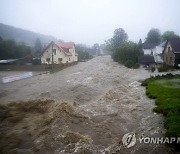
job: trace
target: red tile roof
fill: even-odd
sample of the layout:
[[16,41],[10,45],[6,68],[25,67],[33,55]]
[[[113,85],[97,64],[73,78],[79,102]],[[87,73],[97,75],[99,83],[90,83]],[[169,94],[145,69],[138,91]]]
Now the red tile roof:
[[73,47],[75,44],[72,42],[60,42],[60,41],[56,43],[55,44],[52,40],[52,42],[50,42],[48,46],[44,49],[43,50],[41,54],[42,55],[45,51],[52,43],[56,45],[57,46],[62,49],[62,51],[66,54],[70,54],[71,55],[71,53],[69,51],[70,48],[74,48]]
[[57,43],[60,47],[68,49],[73,48],[74,45],[76,45],[72,42],[57,42]]

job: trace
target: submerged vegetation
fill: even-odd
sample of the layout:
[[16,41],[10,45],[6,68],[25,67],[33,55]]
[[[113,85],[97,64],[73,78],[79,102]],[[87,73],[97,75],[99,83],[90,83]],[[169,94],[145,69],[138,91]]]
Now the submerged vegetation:
[[165,117],[164,122],[165,127],[167,130],[166,135],[169,137],[179,137],[180,135],[180,75],[175,75],[175,76],[168,74],[168,75],[161,77],[159,76],[154,78],[150,78],[144,81],[143,85],[147,86],[146,87],[146,94],[151,98],[155,98],[157,107],[154,108],[154,111],[158,113],[162,113],[164,116]]
[[130,41],[128,41],[128,36],[125,31],[121,28],[114,30],[114,34],[113,38],[112,38],[107,41],[106,42],[106,46],[107,50],[111,51],[111,55],[113,60],[122,64],[129,68],[137,68],[137,62],[138,56],[143,55],[143,53],[142,49],[140,45]]

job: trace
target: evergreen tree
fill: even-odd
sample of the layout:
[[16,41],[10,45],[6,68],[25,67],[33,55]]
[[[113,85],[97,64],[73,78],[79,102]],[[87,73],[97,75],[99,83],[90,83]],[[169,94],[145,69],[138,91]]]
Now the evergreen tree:
[[40,56],[41,50],[42,52],[43,47],[39,38],[37,38],[35,43],[34,50],[35,52],[34,57],[35,57],[39,58]]

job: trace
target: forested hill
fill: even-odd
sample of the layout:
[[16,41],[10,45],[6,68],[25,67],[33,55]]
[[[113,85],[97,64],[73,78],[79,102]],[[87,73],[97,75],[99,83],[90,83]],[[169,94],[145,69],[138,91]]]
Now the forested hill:
[[46,45],[47,44],[51,41],[54,40],[55,42],[56,38],[54,38],[54,37],[41,34],[26,30],[25,30],[11,26],[0,23],[0,37],[4,40],[8,40],[13,39],[15,42],[20,43],[24,42],[25,44],[33,47],[35,44],[36,39],[39,38],[42,44],[42,45]]

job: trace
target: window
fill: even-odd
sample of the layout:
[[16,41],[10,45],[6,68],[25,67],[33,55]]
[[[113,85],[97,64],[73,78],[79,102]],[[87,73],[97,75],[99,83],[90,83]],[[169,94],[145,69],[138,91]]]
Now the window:
[[172,57],[170,57],[170,63],[172,63]]
[[62,58],[58,58],[58,61],[61,62],[64,60]]
[[46,60],[49,64],[50,61],[50,58],[46,58]]
[[168,62],[168,57],[166,57],[166,62]]
[[171,50],[169,46],[168,48],[168,52],[172,51]]
[[53,49],[53,54],[56,55],[56,49]]

